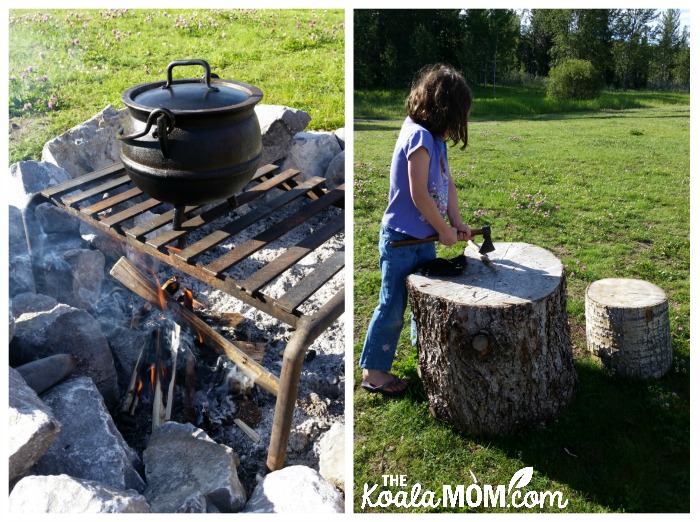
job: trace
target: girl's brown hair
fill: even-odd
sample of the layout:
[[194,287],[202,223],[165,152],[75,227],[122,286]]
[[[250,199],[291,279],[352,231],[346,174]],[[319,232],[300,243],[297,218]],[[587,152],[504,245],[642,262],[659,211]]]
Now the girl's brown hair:
[[434,135],[441,137],[446,137],[453,140],[455,144],[463,142],[462,150],[466,147],[468,142],[468,132],[467,127],[472,101],[472,93],[462,75],[452,67],[438,64],[426,67],[421,70],[418,78],[414,83],[410,93],[406,100],[407,115],[414,121],[424,127]]

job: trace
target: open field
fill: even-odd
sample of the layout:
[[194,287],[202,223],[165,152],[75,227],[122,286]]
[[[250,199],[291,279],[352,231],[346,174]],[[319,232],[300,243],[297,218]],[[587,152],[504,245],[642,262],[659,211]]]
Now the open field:
[[[9,64],[10,162],[31,159],[38,160],[45,142],[75,125],[88,119],[108,105],[122,108],[121,95],[127,88],[143,83],[164,80],[167,64],[178,59],[200,58],[209,62],[213,72],[226,79],[234,79],[258,86],[264,93],[263,103],[286,105],[307,111],[312,117],[309,129],[333,130],[344,125],[344,54],[345,38],[343,10],[247,10],[105,9],[97,10],[10,10],[9,41]],[[174,73],[176,78],[200,76],[201,71],[188,67]]]
[[[451,169],[457,185],[464,222],[474,225],[491,224],[495,241],[524,241],[552,250],[567,266],[568,312],[580,387],[571,405],[555,422],[507,438],[465,437],[429,415],[427,400],[416,371],[416,355],[404,328],[393,371],[411,380],[408,395],[397,401],[362,392],[360,368],[355,368],[355,511],[360,512],[364,484],[382,486],[381,475],[406,475],[409,487],[416,483],[441,494],[443,485],[472,484],[475,476],[480,484],[508,484],[516,470],[532,465],[535,474],[527,489],[560,491],[569,502],[566,512],[689,512],[690,506],[690,111],[688,94],[620,93],[620,100],[594,110],[532,113],[524,99],[476,99],[467,150],[449,149]],[[669,296],[674,361],[671,370],[660,380],[634,381],[613,376],[586,352],[584,304],[585,289],[592,281],[609,277],[639,277],[660,286]],[[388,169],[402,117],[401,95],[359,93],[356,97],[356,116],[370,120],[355,123],[354,361],[358,360],[370,316],[378,300],[379,276],[376,243],[388,192]],[[454,257],[463,246],[437,247],[439,257]],[[399,508],[374,508],[369,511],[407,511]],[[503,507],[494,511],[529,511]]]

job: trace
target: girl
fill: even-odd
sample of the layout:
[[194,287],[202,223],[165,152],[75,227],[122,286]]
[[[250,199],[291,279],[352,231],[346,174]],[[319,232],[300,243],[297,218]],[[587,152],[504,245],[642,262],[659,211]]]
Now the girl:
[[451,139],[453,144],[462,143],[462,151],[468,144],[467,126],[472,100],[471,92],[462,76],[451,67],[439,65],[423,68],[406,101],[407,114],[394,150],[390,171],[389,203],[382,220],[379,245],[382,280],[379,303],[370,322],[359,364],[363,369],[362,388],[370,392],[377,392],[392,396],[402,395],[407,387],[408,382],[389,373],[397,346],[407,302],[405,279],[418,265],[436,257],[435,244],[431,243],[393,248],[389,244],[393,241],[426,237],[437,234],[441,244],[448,246],[471,239],[471,229],[462,222],[459,211],[455,184],[450,175],[447,159],[446,140]]

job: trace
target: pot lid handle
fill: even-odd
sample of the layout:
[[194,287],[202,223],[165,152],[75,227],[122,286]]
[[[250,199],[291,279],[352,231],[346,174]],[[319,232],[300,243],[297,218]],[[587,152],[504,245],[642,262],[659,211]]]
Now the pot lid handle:
[[201,65],[205,70],[205,81],[208,89],[213,92],[219,91],[219,88],[211,86],[211,72],[209,64],[205,60],[197,59],[191,59],[187,60],[177,60],[170,63],[167,67],[167,79],[166,84],[161,88],[164,89],[170,88],[172,83],[172,69],[176,66]]

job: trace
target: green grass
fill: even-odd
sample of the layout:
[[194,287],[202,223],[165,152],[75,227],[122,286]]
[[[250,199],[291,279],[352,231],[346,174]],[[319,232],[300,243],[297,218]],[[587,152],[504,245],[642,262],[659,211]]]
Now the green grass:
[[[264,93],[263,103],[286,105],[307,111],[312,117],[309,128],[331,130],[344,126],[344,10],[188,10],[163,9],[103,10],[14,10],[10,11],[9,40],[9,64],[10,162],[39,158],[45,142],[97,113],[109,104],[122,109],[121,93],[131,86],[165,79],[166,66],[175,59],[200,58],[209,62],[213,72],[223,77],[257,85]],[[189,67],[174,72],[175,77],[192,77],[202,72]]]
[[[463,219],[473,225],[491,224],[495,241],[524,241],[552,250],[567,266],[568,314],[580,387],[571,405],[552,423],[505,438],[467,437],[431,416],[416,368],[417,360],[406,330],[402,334],[393,370],[411,381],[408,395],[396,401],[360,391],[361,370],[355,367],[355,475],[354,506],[359,513],[364,485],[382,484],[382,475],[406,475],[409,487],[419,482],[424,490],[442,491],[442,485],[472,484],[471,472],[481,484],[508,484],[515,471],[531,465],[536,473],[527,489],[561,491],[569,501],[567,512],[688,512],[690,508],[690,228],[689,95],[646,93],[607,93],[601,106],[567,112],[548,111],[530,115],[529,102],[513,92],[515,99],[494,100],[491,106],[478,93],[473,112],[479,116],[470,126],[470,145],[465,151],[449,149],[451,167],[458,189]],[[635,381],[612,375],[586,352],[584,293],[590,282],[607,277],[641,277],[665,289],[669,298],[674,364],[668,374],[659,380]],[[388,168],[401,121],[401,95],[359,93],[358,116],[374,119],[386,117],[386,121],[356,122],[354,153],[355,196],[354,225],[354,356],[357,363],[371,313],[377,302],[379,283],[376,242],[388,191]],[[459,253],[460,246],[439,249],[438,256],[449,258]],[[505,116],[511,106],[519,117]],[[393,507],[373,511],[407,511]],[[529,511],[498,507],[496,511]],[[540,200],[540,207],[527,205]]]

